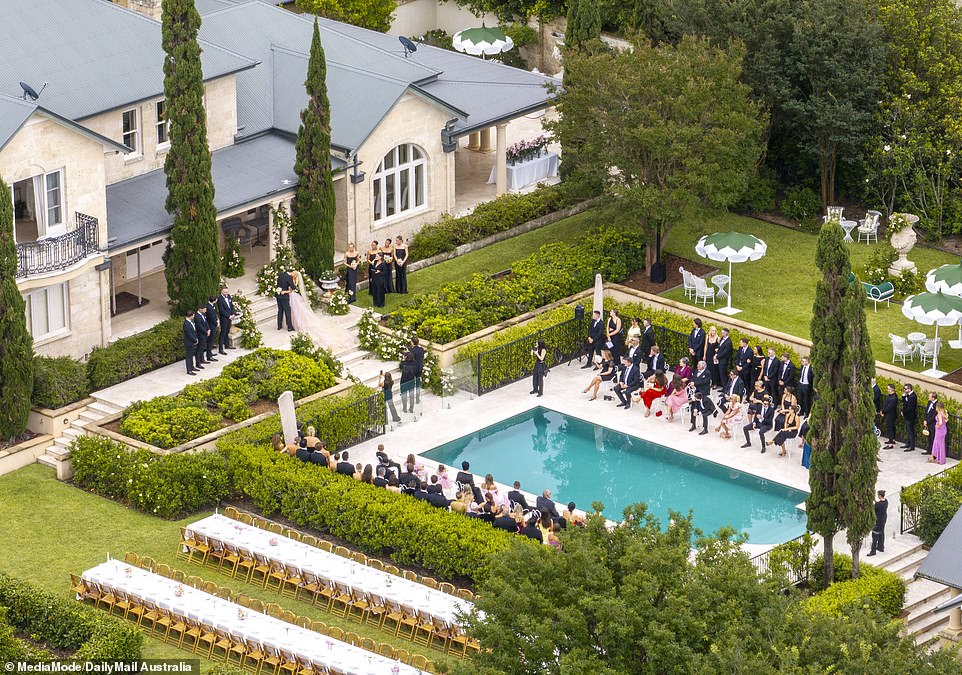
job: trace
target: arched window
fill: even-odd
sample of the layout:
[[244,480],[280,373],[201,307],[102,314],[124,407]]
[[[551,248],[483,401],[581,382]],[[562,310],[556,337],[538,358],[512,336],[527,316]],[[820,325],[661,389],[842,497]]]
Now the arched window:
[[373,202],[374,222],[391,218],[399,214],[421,207],[425,204],[426,182],[426,160],[424,152],[413,144],[402,144],[389,151],[378,166],[373,177]]

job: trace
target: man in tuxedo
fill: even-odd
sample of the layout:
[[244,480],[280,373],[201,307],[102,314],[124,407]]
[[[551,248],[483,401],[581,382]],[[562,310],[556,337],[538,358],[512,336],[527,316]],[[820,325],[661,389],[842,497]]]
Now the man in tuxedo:
[[700,318],[693,319],[693,328],[690,333],[687,340],[687,345],[690,356],[696,361],[704,356],[705,339],[706,339],[704,331],[702,328],[702,322]]
[[736,370],[732,369],[729,374],[729,377],[722,389],[722,394],[719,405],[722,411],[727,412],[728,405],[728,400],[730,396],[735,395],[739,396],[740,400],[744,400],[746,391],[743,381]]
[[652,347],[655,345],[655,334],[650,319],[646,318],[643,321],[643,329],[640,342],[641,348],[642,358],[647,359],[650,355]]
[[412,354],[415,367],[415,403],[420,403],[420,395],[422,386],[425,351],[419,344],[419,340],[416,336],[411,338],[408,351]]
[[218,346],[220,354],[226,354],[226,349],[235,349],[235,347],[229,345],[229,334],[235,314],[232,298],[228,291],[227,286],[223,286],[216,301],[217,307],[217,312],[220,328],[219,333]]
[[198,309],[194,315],[194,323],[198,341],[195,353],[196,365],[198,369],[202,368],[205,361],[207,346],[207,342],[210,332],[206,319],[202,310]]
[[618,406],[626,409],[630,409],[631,399],[631,395],[640,387],[641,379],[638,366],[626,357],[622,357],[622,367],[617,382],[614,387],[614,392],[621,402]]
[[915,448],[915,437],[917,417],[917,396],[911,384],[905,384],[903,388],[902,405],[902,413],[904,418],[907,438],[905,443],[902,447],[904,452],[912,452]]
[[355,472],[355,467],[349,460],[349,454],[346,450],[341,453],[340,461],[336,465],[336,473],[344,475],[353,476]]
[[205,305],[205,318],[210,329],[210,334],[207,345],[207,360],[212,361],[217,360],[212,355],[218,341],[219,331],[219,317],[216,303],[217,297],[213,295],[209,297],[208,301]]
[[373,484],[378,487],[385,487],[388,485],[388,481],[386,477],[386,468],[383,466],[378,466],[377,468],[375,477],[373,479]]
[[513,489],[508,492],[508,501],[515,504],[520,504],[523,510],[528,511],[529,507],[524,496],[520,490],[521,485],[519,481],[515,481],[513,484]]
[[927,441],[927,449],[921,453],[924,455],[931,455],[932,453],[936,427],[936,420],[937,414],[936,409],[936,405],[938,401],[938,395],[934,392],[930,392],[924,417],[925,417],[926,427],[928,432]]
[[587,363],[581,368],[585,369],[593,366],[595,356],[600,358],[602,349],[604,348],[605,336],[605,327],[601,317],[601,312],[595,310],[592,314],[592,319],[589,325],[587,343]]
[[691,423],[690,432],[696,430],[696,419],[699,414],[703,419],[703,429],[698,435],[708,435],[708,417],[716,414],[716,408],[708,396],[703,396],[701,392],[696,391],[690,406],[691,416]]
[[721,337],[719,341],[713,361],[717,368],[718,377],[723,379],[728,372],[732,354],[732,343],[729,329],[721,328]]
[[874,377],[872,379],[873,402],[877,414],[881,414],[883,406],[884,400],[883,394]]
[[752,382],[753,354],[747,339],[742,337],[736,357],[736,371],[741,378],[744,384],[744,391],[752,391]]
[[278,308],[277,317],[277,329],[281,330],[285,319],[288,332],[294,332],[291,315],[290,294],[296,290],[294,286],[293,280],[289,272],[285,270],[278,275],[276,291],[276,299]]
[[[206,340],[204,340],[206,361],[210,362],[219,360],[213,354],[214,344],[217,338],[216,317],[216,311],[212,314],[208,313],[208,304],[206,303],[200,306],[197,311],[203,318],[207,325],[207,331]],[[214,324],[211,324],[211,316],[214,316]]]
[[440,485],[435,484],[427,487],[427,495],[426,500],[433,506],[440,508],[447,509],[451,503],[444,495]]
[[646,378],[650,377],[659,371],[666,372],[666,365],[664,357],[660,353],[660,347],[656,344],[651,346],[651,354],[647,360],[647,368],[644,374],[645,379]]
[[[799,404],[802,415],[808,416],[810,412],[812,400],[812,396],[813,376],[809,357],[802,357],[799,371],[798,384],[797,388]],[[878,402],[877,410],[880,410],[881,401]],[[879,391],[879,399],[882,395]]]
[[881,408],[881,414],[885,422],[886,428],[886,443],[882,449],[890,449],[894,448],[895,440],[895,428],[899,405],[899,399],[894,385],[890,383],[887,387],[887,394],[884,399]]
[[692,382],[696,391],[702,394],[703,398],[709,398],[711,387],[711,376],[708,370],[706,362],[702,360],[697,362],[697,368],[695,372],[692,376]]
[[627,353],[626,355],[631,362],[637,365],[641,365],[643,363],[647,363],[647,358],[643,359],[642,352],[638,337],[632,337],[629,342]]
[[556,505],[551,498],[551,490],[545,489],[540,497],[538,497],[536,501],[536,507],[539,511],[546,512],[554,519],[559,519],[560,517],[557,510]]
[[743,433],[747,442],[740,447],[745,448],[751,447],[750,432],[757,429],[761,444],[761,453],[766,453],[766,448],[765,433],[771,431],[773,426],[774,412],[774,406],[772,405],[770,396],[766,395],[761,405],[758,409],[751,422],[743,426]]
[[786,352],[781,355],[781,362],[778,369],[777,392],[776,401],[780,401],[784,390],[787,386],[795,387],[795,379],[796,367]]
[[762,365],[761,378],[765,388],[769,395],[775,398],[777,394],[777,384],[779,368],[779,363],[773,348],[769,348],[767,352],[767,356],[764,360]]
[[471,489],[475,503],[481,504],[485,501],[479,487],[474,484],[473,474],[470,471],[470,465],[468,461],[462,461],[462,470],[457,473],[456,478],[456,482],[461,484],[463,488]]
[[198,342],[197,331],[194,322],[195,311],[191,310],[186,313],[186,317],[183,326],[183,340],[185,348],[185,356],[187,375],[196,375],[195,364],[195,358]]

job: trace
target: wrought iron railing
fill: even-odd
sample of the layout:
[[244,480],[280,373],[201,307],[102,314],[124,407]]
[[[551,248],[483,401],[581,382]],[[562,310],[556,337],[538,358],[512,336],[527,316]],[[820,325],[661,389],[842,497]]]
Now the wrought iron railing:
[[383,392],[378,392],[366,398],[352,402],[307,420],[302,420],[302,429],[312,426],[319,430],[324,430],[324,439],[331,451],[345,449],[385,434],[386,420],[386,412]]
[[21,277],[66,269],[81,260],[99,251],[98,220],[92,216],[76,213],[76,228],[60,236],[41,239],[36,241],[17,244],[17,278]]
[[811,555],[811,534],[807,532],[793,539],[772,548],[749,559],[758,575],[764,575],[770,570],[771,556],[777,551],[788,549],[791,555],[787,556],[781,563],[783,570],[787,575],[787,580],[790,585],[795,586],[807,582],[810,569]]
[[953,467],[951,467],[926,477],[919,481],[908,486],[902,487],[900,493],[900,534],[913,533],[918,523],[920,512],[919,506],[913,505],[906,505],[901,495],[905,491],[928,482],[933,482],[948,472]]
[[543,339],[548,349],[548,363],[550,367],[562,361],[573,359],[583,352],[586,335],[586,320],[582,317],[577,316],[558,324],[536,331],[516,340],[478,354],[475,360],[475,371],[477,375],[477,387],[479,395],[486,393],[529,376],[533,373],[534,359],[531,353],[537,341]]

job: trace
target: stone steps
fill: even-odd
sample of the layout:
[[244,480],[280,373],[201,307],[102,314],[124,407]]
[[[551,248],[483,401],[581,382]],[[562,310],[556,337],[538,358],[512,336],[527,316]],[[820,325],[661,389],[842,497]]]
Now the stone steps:
[[38,463],[56,469],[58,478],[62,480],[68,479],[72,474],[72,469],[70,465],[71,445],[78,438],[87,434],[86,426],[120,412],[121,408],[107,401],[101,400],[94,395],[94,402],[85,407],[63,432],[60,436],[56,437],[46,449],[44,454],[37,458]]
[[938,634],[948,622],[948,613],[933,613],[934,608],[951,597],[951,590],[944,585],[922,578],[915,578],[915,574],[928,552],[920,543],[889,560],[882,566],[886,570],[897,574],[907,582],[905,601],[903,607],[904,633],[914,638],[918,645],[936,645]]

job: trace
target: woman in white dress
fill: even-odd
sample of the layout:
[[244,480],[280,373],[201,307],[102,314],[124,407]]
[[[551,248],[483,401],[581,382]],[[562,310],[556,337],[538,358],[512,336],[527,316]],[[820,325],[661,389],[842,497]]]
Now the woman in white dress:
[[292,271],[291,275],[298,290],[290,294],[291,314],[293,324],[296,331],[307,334],[320,346],[325,346],[322,336],[325,328],[323,319],[312,310],[308,301],[304,280],[299,272]]

